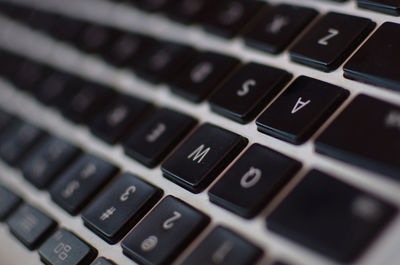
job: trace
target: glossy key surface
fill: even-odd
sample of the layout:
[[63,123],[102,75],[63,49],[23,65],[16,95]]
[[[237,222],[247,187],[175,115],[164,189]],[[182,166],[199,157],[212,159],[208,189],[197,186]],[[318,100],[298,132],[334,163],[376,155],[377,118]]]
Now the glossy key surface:
[[373,240],[394,216],[397,211],[394,206],[358,189],[317,170],[312,169],[267,219],[267,224],[269,229],[300,244],[337,261],[347,263],[353,261]]
[[397,66],[400,58],[400,49],[398,49],[400,42],[400,38],[394,37],[400,35],[400,24],[390,22],[386,22],[379,27],[374,33],[350,59],[344,66],[344,76],[347,78],[362,82],[369,83],[373,85],[384,87],[395,90],[400,90],[400,68]]
[[307,140],[319,127],[337,108],[347,97],[350,92],[338,86],[305,76],[300,76],[280,95],[278,99],[273,102],[257,119],[258,130],[262,132],[295,144],[300,144]]
[[22,199],[16,194],[7,188],[1,185],[0,186],[0,221],[6,220],[5,219],[10,213],[16,209],[18,205],[22,202]]
[[370,19],[342,14],[340,13],[330,12],[325,15],[314,24],[311,29],[306,32],[294,45],[290,50],[290,55],[292,60],[299,63],[327,72],[334,70],[340,66],[345,60],[373,29],[375,25]]
[[85,225],[94,232],[109,243],[113,244],[117,242],[135,225],[160,198],[162,194],[161,190],[154,186],[128,173],[120,175],[85,211],[82,216]]
[[69,231],[64,228],[60,228],[39,248],[39,254],[42,261],[47,265],[89,265],[94,260],[97,255],[97,250],[73,233]]
[[225,82],[221,86],[210,98],[210,105],[212,110],[233,120],[244,123],[250,122],[273,98],[286,84],[291,78],[291,74],[283,70],[265,65],[254,63],[248,63],[232,74],[230,78]]
[[235,157],[245,146],[249,140],[239,135],[214,125],[207,123],[198,128],[166,161],[162,164],[162,171],[165,177],[191,191],[197,193],[203,190]]
[[123,253],[141,264],[150,265],[154,265],[171,264],[175,257],[185,249],[205,227],[210,222],[210,218],[177,198],[170,196],[166,196],[150,213],[122,242]]
[[42,211],[28,204],[23,204],[13,213],[7,221],[10,230],[24,245],[30,249],[34,249],[40,245],[55,228],[57,224],[52,218]]
[[259,144],[254,144],[247,150],[210,190],[208,193],[211,201],[241,216],[248,218],[255,216],[280,190],[294,175],[300,169],[301,163],[283,155]]
[[396,0],[359,0],[357,1],[358,7],[367,9],[387,14],[391,15],[398,16],[400,15],[400,2]]
[[321,153],[359,166],[367,168],[392,177],[397,180],[400,180],[400,157],[395,155],[400,151],[400,107],[365,95],[358,95],[350,104],[316,140],[316,150]]
[[102,188],[113,176],[118,170],[116,166],[96,156],[89,154],[81,156],[60,175],[50,188],[50,194],[53,200],[65,210],[72,214],[77,214]]

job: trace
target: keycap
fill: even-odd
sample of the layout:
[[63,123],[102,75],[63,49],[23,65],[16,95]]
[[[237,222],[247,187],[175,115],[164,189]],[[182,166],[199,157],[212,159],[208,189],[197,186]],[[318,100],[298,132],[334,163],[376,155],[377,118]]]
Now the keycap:
[[140,162],[149,167],[154,167],[160,163],[168,154],[190,131],[197,123],[196,119],[168,108],[161,108],[156,110],[131,133],[123,145],[125,153]]
[[38,8],[33,8],[30,14],[24,20],[25,25],[26,25],[36,30],[39,30],[45,32],[51,32],[52,28],[56,22],[57,18],[57,15],[37,9]]
[[29,153],[22,163],[21,170],[25,178],[39,189],[45,188],[58,177],[59,173],[65,168],[77,157],[80,152],[80,149],[66,141],[57,137],[49,137],[43,140],[36,148]]
[[42,211],[28,204],[23,204],[11,215],[7,221],[7,224],[12,234],[19,240],[28,248],[32,250],[36,248],[49,236],[52,231],[56,228],[57,224],[52,218]]
[[1,185],[0,186],[0,221],[2,221],[6,219],[17,207],[22,201],[22,199],[17,195],[13,192],[7,188]]
[[181,265],[194,265],[213,264],[226,265],[230,264],[241,265],[249,265],[256,264],[261,257],[263,253],[261,249],[228,228],[221,226],[217,226],[206,237],[184,261]]
[[121,95],[114,100],[98,114],[95,117],[90,124],[90,129],[93,134],[110,144],[114,144],[128,133],[131,128],[144,118],[147,113],[152,109],[152,104],[144,100],[131,96]]
[[332,12],[329,12],[317,21],[309,31],[296,42],[290,50],[290,55],[292,60],[299,63],[327,72],[333,71],[339,67],[355,49],[368,35],[372,31],[376,24],[369,19]]
[[309,24],[318,14],[316,10],[309,8],[286,4],[282,4],[271,8],[257,20],[244,35],[246,45],[258,49],[274,54],[278,54],[288,47],[293,41]]
[[207,10],[211,10],[214,4],[213,1],[203,0],[177,0],[172,2],[167,11],[167,15],[173,19],[183,23],[190,24],[188,23],[198,22],[202,21]]
[[56,232],[39,248],[39,252],[40,258],[45,264],[52,265],[89,265],[96,257],[98,252],[90,245],[81,239],[73,233],[69,231],[64,228],[61,228]]
[[109,52],[104,54],[106,59],[111,63],[117,66],[124,67],[128,67],[133,69],[133,70],[137,69],[140,64],[140,62],[144,60],[149,56],[152,49],[157,43],[155,40],[143,35],[130,33],[126,33],[119,36],[110,46]]
[[15,167],[24,157],[29,150],[34,146],[43,138],[45,134],[42,130],[31,124],[20,121],[14,124],[2,135],[0,143],[0,158],[7,163]]
[[392,177],[397,180],[400,180],[400,157],[393,155],[399,152],[400,148],[399,134],[400,122],[400,107],[365,95],[358,95],[316,140],[315,149],[321,153],[383,174]]
[[209,101],[212,110],[228,118],[241,123],[247,123],[254,119],[261,111],[281,90],[287,83],[291,79],[292,75],[285,71],[280,69],[255,63],[248,63],[235,72],[227,81],[223,83],[211,97]]
[[122,242],[123,253],[141,264],[148,265],[154,265],[169,264],[186,248],[207,225],[210,221],[209,217],[200,212],[196,209],[180,200],[172,196],[166,196],[150,213]]
[[212,124],[206,123],[199,127],[163,164],[161,168],[164,176],[179,185],[187,189],[192,192],[197,193],[201,191],[215,179],[219,174],[236,156],[247,144],[248,140],[244,137]]
[[131,174],[125,173],[116,179],[83,213],[82,218],[85,225],[104,240],[111,244],[117,243],[151,208],[162,196],[162,191],[158,188]]
[[185,70],[173,80],[170,84],[172,91],[173,92],[193,102],[199,102],[205,99],[217,86],[221,82],[226,78],[235,67],[239,65],[239,60],[233,57],[227,56],[212,52],[203,52],[193,59],[191,63],[185,67]]
[[302,144],[321,126],[349,95],[348,91],[340,87],[319,80],[304,76],[300,76],[283,92],[277,100],[260,115],[256,122],[259,131],[289,142],[295,144]]
[[106,27],[94,24],[88,24],[84,29],[80,31],[77,42],[77,47],[83,51],[89,53],[99,53],[108,52],[107,50],[109,49],[112,42],[118,35],[117,31]]
[[226,38],[232,38],[245,28],[253,18],[267,6],[266,4],[260,1],[248,0],[244,1],[236,0],[219,0],[213,8],[213,9],[206,13],[202,24],[204,24],[206,29],[207,30],[213,33]]
[[57,20],[50,33],[53,37],[61,41],[72,43],[76,43],[82,31],[87,27],[88,23],[86,22],[80,21],[67,16],[61,15],[59,19]]
[[358,7],[380,12],[391,15],[398,16],[400,15],[400,4],[398,1],[388,0],[359,0],[357,1]]
[[39,83],[35,92],[35,96],[43,103],[47,105],[54,106],[60,108],[66,103],[64,102],[69,102],[74,95],[79,91],[80,84],[78,79],[66,73],[58,71],[53,71],[47,76]]
[[275,232],[317,252],[342,263],[352,262],[371,243],[394,216],[397,211],[394,206],[358,189],[317,170],[311,170],[287,197],[267,219],[268,228]]
[[9,113],[1,109],[0,110],[0,136],[7,131],[7,130],[15,120],[15,118]]
[[136,5],[140,8],[146,11],[151,12],[160,11],[167,8],[168,5],[174,1],[168,0],[136,0]]
[[400,35],[400,24],[386,22],[379,27],[374,33],[350,59],[344,66],[344,76],[350,79],[396,90],[400,90],[400,71],[398,67],[398,58],[400,58],[400,50],[396,48],[400,45],[400,39],[392,37]]
[[96,259],[91,265],[117,265],[112,261],[103,257],[100,257]]
[[277,261],[271,265],[291,265],[288,263],[280,261]]
[[110,89],[100,85],[94,83],[86,82],[82,82],[78,92],[66,103],[65,102],[62,110],[64,116],[73,121],[78,123],[82,123],[90,121],[108,102],[112,100],[114,96],[114,92]]
[[97,192],[101,190],[104,185],[117,173],[118,168],[112,164],[96,156],[89,154],[85,154],[79,158],[59,176],[50,189],[50,194],[53,200],[60,206],[71,214],[76,214],[82,210],[95,196]]
[[191,47],[175,43],[169,42],[160,43],[153,48],[149,57],[142,61],[136,72],[139,76],[148,81],[156,84],[162,82],[166,82],[170,80],[175,77],[175,76],[190,59],[194,56],[195,52]]
[[208,192],[210,201],[219,205],[243,217],[248,218],[255,217],[266,204],[270,202],[281,189],[294,175],[301,168],[301,163],[288,157],[259,144],[253,144],[218,181]]
[[1,76],[9,81],[12,81],[12,78],[23,63],[24,59],[21,57],[4,50],[0,49],[1,53],[0,52],[1,59],[3,63],[0,66],[0,74]]
[[21,64],[11,78],[16,87],[23,90],[32,91],[36,89],[37,85],[48,73],[49,69],[43,65],[29,60],[27,60]]

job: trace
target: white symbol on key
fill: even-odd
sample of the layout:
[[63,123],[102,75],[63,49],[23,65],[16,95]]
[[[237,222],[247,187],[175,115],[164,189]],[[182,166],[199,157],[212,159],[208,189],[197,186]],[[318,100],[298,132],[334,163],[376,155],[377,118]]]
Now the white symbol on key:
[[372,198],[365,196],[359,196],[352,202],[351,207],[351,209],[354,215],[362,218],[369,221],[373,221],[380,217],[382,213],[381,205],[377,201]]
[[165,131],[166,129],[166,125],[163,123],[158,123],[156,127],[154,128],[150,134],[146,135],[146,141],[152,143],[156,141]]
[[286,26],[290,21],[287,17],[284,17],[280,15],[276,15],[271,23],[266,26],[267,32],[269,32],[275,34],[280,32],[282,28]]
[[240,185],[244,188],[250,188],[257,184],[260,179],[262,175],[262,171],[259,169],[252,167],[242,176],[240,183]]
[[242,16],[244,11],[243,7],[240,3],[236,2],[232,2],[225,10],[225,12],[221,13],[219,17],[220,22],[224,25],[230,25],[234,23]]
[[311,102],[311,100],[306,101],[302,101],[302,99],[300,96],[296,103],[294,107],[291,112],[291,114],[294,114],[303,108]]
[[80,178],[83,179],[87,179],[92,176],[92,175],[96,173],[97,169],[96,165],[92,163],[90,163],[86,165],[84,169],[80,172]]
[[213,264],[222,264],[228,254],[230,253],[234,246],[234,244],[233,243],[229,241],[225,241],[213,254],[212,256],[212,260]]
[[194,161],[198,160],[197,163],[201,163],[201,162],[206,156],[211,149],[212,148],[208,147],[205,150],[205,147],[203,144],[200,146],[190,154],[187,158],[190,159],[193,157],[192,161],[193,160]]
[[77,189],[79,189],[80,185],[78,181],[74,180],[70,182],[64,190],[63,189],[62,195],[64,198],[68,198],[72,196]]
[[248,94],[250,91],[251,86],[255,86],[256,85],[256,81],[252,79],[245,81],[242,86],[240,90],[237,91],[237,95],[241,97],[242,97]]
[[136,191],[136,187],[133,185],[127,188],[123,194],[121,194],[120,199],[120,201],[124,202],[124,201],[128,200],[130,195],[134,193]]
[[400,112],[398,111],[390,111],[388,115],[386,116],[385,121],[385,125],[388,127],[392,127],[400,129]]
[[125,119],[128,113],[128,111],[126,107],[124,106],[119,106],[111,111],[107,116],[107,122],[112,126],[118,125],[121,121]]
[[199,83],[205,80],[213,70],[213,64],[209,62],[203,62],[201,63],[196,65],[196,67],[192,70],[190,75],[192,82],[197,83]]
[[150,236],[144,240],[143,241],[141,244],[141,248],[142,250],[147,252],[150,251],[156,247],[158,243],[158,238],[156,236],[152,235]]
[[332,29],[332,28],[328,30],[328,35],[324,36],[323,38],[319,39],[318,44],[325,46],[327,46],[329,44],[328,41],[329,40],[331,39],[340,33],[338,30],[334,29]]
[[174,210],[173,215],[175,215],[166,220],[163,224],[163,228],[166,230],[167,230],[171,229],[174,225],[176,221],[182,217],[181,213],[180,213],[176,211],[175,212]]
[[116,208],[115,207],[111,207],[104,212],[102,214],[99,218],[101,221],[105,221],[106,220],[112,216],[116,210]]

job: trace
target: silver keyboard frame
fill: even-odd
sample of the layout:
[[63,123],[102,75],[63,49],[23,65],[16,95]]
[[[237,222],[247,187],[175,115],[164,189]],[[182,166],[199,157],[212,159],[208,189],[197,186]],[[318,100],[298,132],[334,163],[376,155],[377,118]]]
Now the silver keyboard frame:
[[[331,73],[325,73],[290,62],[288,52],[275,56],[245,47],[242,39],[225,40],[207,33],[198,26],[183,26],[160,15],[149,15],[122,4],[111,3],[101,0],[13,0],[29,5],[37,5],[41,7],[103,24],[114,25],[125,30],[141,32],[146,28],[146,33],[160,38],[189,44],[199,49],[211,50],[238,57],[244,61],[253,61],[285,69],[296,76],[305,75],[329,82],[344,87],[352,93],[343,105],[319,130],[308,142],[300,146],[290,144],[258,132],[254,121],[246,125],[238,124],[211,112],[207,103],[193,104],[172,94],[166,85],[153,86],[139,79],[127,69],[116,69],[93,56],[84,55],[71,47],[50,39],[45,35],[31,30],[4,17],[0,17],[0,45],[9,49],[65,70],[108,85],[124,93],[134,95],[151,101],[160,106],[167,106],[194,116],[202,122],[208,121],[247,137],[251,143],[260,143],[303,162],[303,168],[262,213],[250,220],[243,219],[209,202],[207,190],[199,194],[193,194],[162,177],[160,168],[148,169],[125,155],[120,145],[110,146],[97,139],[83,126],[78,126],[65,119],[57,112],[42,105],[26,94],[19,92],[4,80],[0,80],[0,106],[29,120],[43,128],[80,146],[85,150],[101,156],[111,161],[126,171],[132,172],[163,189],[166,195],[171,194],[180,198],[212,217],[212,223],[178,259],[178,264],[216,224],[223,224],[233,229],[264,249],[266,254],[259,264],[269,264],[276,258],[298,265],[332,265],[336,263],[289,240],[267,230],[265,223],[265,218],[311,168],[316,168],[400,206],[400,183],[386,177],[315,153],[313,149],[313,141],[317,136],[357,94],[364,93],[400,105],[400,93],[359,83],[343,78],[341,68]],[[20,173],[0,162],[0,182],[21,194],[29,202],[50,214],[63,226],[73,231],[99,250],[99,255],[109,258],[120,264],[136,264],[123,255],[120,244],[109,245],[84,226],[80,216],[73,217],[52,202],[47,192],[38,190],[24,180]],[[398,215],[389,226],[355,264],[360,265],[400,265],[400,219]],[[0,224],[0,265],[42,264],[36,251],[29,251],[10,234],[5,224]],[[321,12],[334,11],[371,18],[379,25],[386,21],[400,22],[399,18],[357,9],[354,2],[343,4],[311,0],[268,0],[269,3],[289,3],[313,7]]]

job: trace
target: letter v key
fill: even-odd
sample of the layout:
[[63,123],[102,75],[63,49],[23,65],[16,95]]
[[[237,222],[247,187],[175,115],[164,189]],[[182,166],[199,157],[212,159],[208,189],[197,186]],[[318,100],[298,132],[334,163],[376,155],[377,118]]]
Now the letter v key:
[[301,109],[307,105],[312,101],[310,100],[306,101],[302,101],[302,99],[303,98],[299,97],[296,103],[291,112],[291,114],[294,114]]

